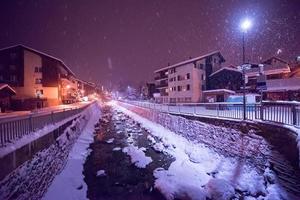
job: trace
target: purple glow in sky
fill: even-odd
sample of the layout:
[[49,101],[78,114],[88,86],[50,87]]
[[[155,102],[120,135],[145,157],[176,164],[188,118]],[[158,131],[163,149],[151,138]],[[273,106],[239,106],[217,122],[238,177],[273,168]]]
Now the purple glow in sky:
[[65,61],[78,76],[83,79],[107,85],[119,83],[134,84],[153,79],[153,70],[161,67],[184,60],[191,56],[195,57],[219,49],[226,59],[226,65],[240,64],[242,59],[241,53],[241,38],[240,21],[246,17],[252,20],[252,28],[246,32],[246,61],[256,62],[278,53],[280,57],[286,60],[291,60],[300,54],[300,4],[298,0],[256,0],[222,0],[102,0],[75,1],[59,0],[45,0],[41,1],[27,0],[5,0],[0,2],[0,48],[20,43],[45,52],[60,58]]

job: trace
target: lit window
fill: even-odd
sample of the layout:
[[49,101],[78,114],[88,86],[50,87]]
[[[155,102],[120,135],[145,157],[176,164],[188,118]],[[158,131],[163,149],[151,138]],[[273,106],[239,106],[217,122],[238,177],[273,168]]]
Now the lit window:
[[41,84],[42,83],[42,79],[38,78],[36,79],[35,80],[36,85],[37,84]]

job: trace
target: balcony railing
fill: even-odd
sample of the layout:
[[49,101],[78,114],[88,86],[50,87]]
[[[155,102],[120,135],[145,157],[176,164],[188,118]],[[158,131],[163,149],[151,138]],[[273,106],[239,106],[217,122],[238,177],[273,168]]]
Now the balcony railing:
[[159,88],[163,88],[168,87],[168,83],[166,82],[162,82],[155,87]]
[[167,79],[169,77],[166,75],[159,75],[161,76],[157,76],[153,79],[158,80]]

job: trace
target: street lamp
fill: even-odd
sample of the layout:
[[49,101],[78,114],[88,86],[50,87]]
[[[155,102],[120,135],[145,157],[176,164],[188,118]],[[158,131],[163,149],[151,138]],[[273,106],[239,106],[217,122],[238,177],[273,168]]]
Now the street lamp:
[[249,67],[249,65],[245,65],[245,34],[252,26],[252,21],[249,19],[244,19],[241,24],[242,36],[243,54],[243,62],[242,66],[243,78],[243,119],[246,120],[246,90],[245,92],[246,80],[245,73],[246,67]]

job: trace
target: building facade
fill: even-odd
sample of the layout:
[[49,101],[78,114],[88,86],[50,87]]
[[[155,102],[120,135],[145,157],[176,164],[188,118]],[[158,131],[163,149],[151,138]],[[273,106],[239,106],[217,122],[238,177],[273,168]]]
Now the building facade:
[[66,77],[74,74],[61,60],[23,45],[18,45],[16,46],[8,47],[0,50],[0,83],[5,83],[10,85],[16,91],[16,95],[12,99],[14,106],[16,110],[31,109],[57,105],[61,103],[62,100],[61,95],[62,88],[61,77],[64,76]]
[[159,91],[159,95],[156,95],[155,100],[159,103],[180,103],[203,102],[203,97],[202,92],[209,88],[209,82],[208,77],[213,73],[221,68],[221,64],[226,61],[225,60],[220,52],[213,52],[208,54],[194,58],[191,58],[185,61],[172,65],[159,69],[154,72],[155,76],[156,86]]

